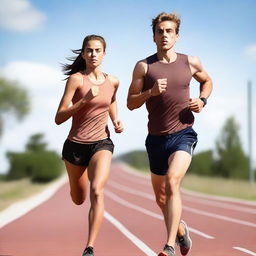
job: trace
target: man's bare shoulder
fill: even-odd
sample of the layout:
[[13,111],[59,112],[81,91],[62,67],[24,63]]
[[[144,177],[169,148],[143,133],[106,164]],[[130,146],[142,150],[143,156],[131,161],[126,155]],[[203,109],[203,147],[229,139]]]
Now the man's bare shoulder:
[[134,72],[138,73],[142,75],[145,75],[147,72],[147,67],[148,69],[147,64],[147,60],[145,59],[141,59],[143,60],[139,60],[136,64],[134,70]]
[[188,60],[190,65],[194,67],[200,67],[201,66],[201,62],[199,58],[200,57],[194,56],[188,56]]

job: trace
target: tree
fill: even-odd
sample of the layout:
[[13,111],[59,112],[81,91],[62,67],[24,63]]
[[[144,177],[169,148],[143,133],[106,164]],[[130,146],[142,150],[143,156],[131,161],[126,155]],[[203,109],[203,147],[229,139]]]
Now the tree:
[[18,121],[22,120],[28,113],[30,109],[30,103],[28,95],[25,89],[24,89],[16,82],[5,79],[0,77],[0,136],[2,135],[4,123],[5,115],[10,113],[14,115]]
[[130,165],[136,168],[144,170],[149,169],[149,163],[148,159],[147,152],[143,150],[134,150],[136,151],[131,151],[127,153],[125,153],[118,157],[117,159],[121,161],[125,162]]
[[216,175],[218,175],[229,178],[238,178],[248,179],[248,158],[245,154],[242,147],[239,135],[239,126],[233,117],[228,118],[223,127],[221,133],[218,138],[216,142],[216,148],[217,158],[215,164],[214,170]]
[[46,143],[41,140],[43,140],[43,136],[45,136],[41,133],[37,133],[39,134],[35,134],[30,137],[27,144],[26,145],[26,150],[30,152],[33,151],[31,152],[36,152],[45,151],[47,146],[47,143]]
[[10,167],[9,171],[7,175],[7,179],[12,180],[28,177],[33,181],[38,182],[47,182],[52,180],[56,178],[61,175],[63,169],[63,165],[59,155],[56,152],[47,150],[47,144],[43,140],[43,134],[39,133],[30,137],[26,146],[26,151],[21,153],[15,152],[8,152],[7,155],[10,163]]
[[212,176],[213,174],[213,164],[214,166],[213,152],[212,150],[208,150],[199,153],[193,156],[193,158],[191,164],[189,168],[189,173],[190,173],[207,176]]

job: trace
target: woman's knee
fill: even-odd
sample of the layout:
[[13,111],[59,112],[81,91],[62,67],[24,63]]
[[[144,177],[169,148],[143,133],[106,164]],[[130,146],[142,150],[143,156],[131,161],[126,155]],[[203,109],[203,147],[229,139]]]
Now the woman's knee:
[[160,195],[156,195],[156,201],[157,205],[161,208],[160,209],[164,210],[165,209],[166,201],[166,196],[162,194]]
[[91,191],[91,199],[94,201],[98,201],[104,198],[104,188],[101,186],[96,184],[92,184]]
[[84,203],[82,202],[84,202],[86,198],[86,194],[82,192],[78,193],[79,192],[75,192],[71,190],[70,194],[71,196],[72,201],[77,205],[80,205]]

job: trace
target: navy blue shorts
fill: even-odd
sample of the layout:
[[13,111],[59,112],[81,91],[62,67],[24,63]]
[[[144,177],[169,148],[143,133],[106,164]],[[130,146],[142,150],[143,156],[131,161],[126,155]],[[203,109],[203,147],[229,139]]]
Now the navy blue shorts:
[[89,163],[89,162],[93,155],[98,151],[103,150],[107,150],[113,153],[114,148],[114,144],[110,138],[108,138],[102,140],[87,144],[83,144],[71,141],[67,139],[64,144],[63,147],[62,154],[62,158],[75,165],[88,167]]
[[157,175],[166,175],[168,168],[168,162],[169,156],[173,153],[177,151],[185,151],[192,155],[195,147],[197,143],[197,134],[192,127],[189,127],[177,132],[167,135],[157,136],[148,134],[145,144],[147,150],[150,167],[151,172]]

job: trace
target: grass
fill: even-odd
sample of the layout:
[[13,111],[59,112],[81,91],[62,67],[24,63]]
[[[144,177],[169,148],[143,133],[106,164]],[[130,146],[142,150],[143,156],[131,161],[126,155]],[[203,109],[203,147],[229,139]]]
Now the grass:
[[239,180],[227,179],[216,177],[205,177],[189,174],[191,175],[186,175],[183,181],[182,186],[186,189],[197,192],[213,195],[221,196],[230,197],[248,200],[256,200],[256,183],[251,184],[247,181]]
[[[251,184],[247,181],[239,180],[227,179],[219,177],[208,177],[200,176],[192,174],[187,174],[183,180],[182,187],[189,190],[196,192],[213,195],[228,197],[253,201],[256,201],[256,183]],[[141,170],[137,169],[135,170],[149,173],[149,170]],[[130,167],[133,168],[135,167]]]
[[26,198],[40,192],[47,187],[50,183],[45,184],[33,183],[27,178],[23,179],[14,181],[6,181],[0,180],[0,196],[1,200],[0,201],[0,211],[6,208],[15,202]]

